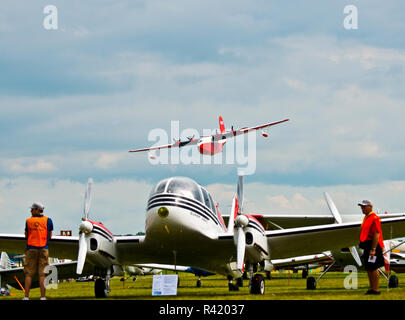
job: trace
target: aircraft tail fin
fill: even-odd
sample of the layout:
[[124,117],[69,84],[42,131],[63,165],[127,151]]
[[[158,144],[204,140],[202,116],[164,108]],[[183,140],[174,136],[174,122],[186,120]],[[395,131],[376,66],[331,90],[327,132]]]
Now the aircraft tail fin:
[[222,116],[219,116],[219,125],[221,134],[225,132],[225,127],[224,122]]
[[0,269],[10,269],[11,267],[11,261],[6,252],[1,252],[0,263]]
[[[330,211],[335,219],[335,223],[340,224],[344,223],[343,222],[341,215],[332,199],[327,192],[324,192],[324,196]],[[349,249],[353,258],[359,266],[363,266],[359,255],[355,246],[353,246],[349,248]]]

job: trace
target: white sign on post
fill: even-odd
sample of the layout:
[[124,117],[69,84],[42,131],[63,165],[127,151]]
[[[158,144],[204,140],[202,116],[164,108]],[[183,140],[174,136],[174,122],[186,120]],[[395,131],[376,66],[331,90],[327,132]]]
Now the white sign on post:
[[152,292],[152,296],[158,296],[177,295],[177,291],[178,275],[154,275],[153,277]]

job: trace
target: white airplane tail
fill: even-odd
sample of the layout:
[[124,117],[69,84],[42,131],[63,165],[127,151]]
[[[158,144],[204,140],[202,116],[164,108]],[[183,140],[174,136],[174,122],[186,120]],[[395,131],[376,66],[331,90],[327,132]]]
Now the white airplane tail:
[[6,270],[11,268],[11,261],[9,257],[6,252],[1,252],[0,263],[0,269]]
[[[324,192],[324,196],[328,206],[331,213],[335,219],[335,223],[339,224],[343,224],[343,220],[335,204],[332,199],[327,192]],[[349,248],[351,254],[353,258],[358,265],[358,266],[362,266],[362,263],[359,255],[355,246],[353,246]]]

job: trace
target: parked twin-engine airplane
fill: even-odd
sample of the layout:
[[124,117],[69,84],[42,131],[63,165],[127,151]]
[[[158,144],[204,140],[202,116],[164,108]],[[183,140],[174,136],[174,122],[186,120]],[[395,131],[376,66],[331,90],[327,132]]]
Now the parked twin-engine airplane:
[[[153,188],[148,201],[146,212],[145,236],[115,236],[101,223],[88,219],[90,204],[90,191],[91,183],[88,184],[85,201],[85,214],[79,226],[79,237],[55,236],[50,239],[49,248],[51,255],[60,258],[77,259],[77,274],[92,266],[93,274],[103,277],[95,280],[95,292],[97,297],[106,297],[110,290],[110,277],[116,274],[122,274],[122,266],[151,263],[160,264],[185,265],[226,276],[230,282],[230,291],[232,287],[232,280],[242,277],[243,264],[250,275],[250,292],[263,294],[265,287],[263,275],[252,275],[259,265],[266,270],[272,270],[271,260],[287,258],[322,252],[329,250],[351,247],[358,243],[361,224],[361,220],[351,223],[335,223],[286,229],[266,230],[259,220],[266,221],[264,216],[243,214],[243,197],[242,178],[239,179],[237,197],[233,198],[232,211],[226,226],[217,206],[206,189],[191,179],[183,177],[173,177],[161,181]],[[405,236],[405,216],[391,218],[386,214],[381,222],[384,238],[389,239]],[[0,234],[0,250],[12,252],[24,252],[26,243],[24,235],[9,234]],[[311,220],[311,216],[304,216],[301,221]],[[301,225],[298,217],[294,222]]]
[[[290,120],[289,119],[285,119],[277,122],[269,123],[254,127],[246,127],[235,130],[232,125],[231,130],[226,130],[223,120],[221,116],[219,116],[219,122],[220,132],[217,131],[216,134],[211,135],[207,136],[201,136],[198,140],[194,136],[186,138],[188,140],[181,141],[180,139],[175,141],[171,144],[151,147],[147,148],[132,150],[128,151],[131,152],[154,151],[167,148],[171,148],[197,145],[198,149],[201,154],[208,155],[214,155],[218,153],[222,152],[224,144],[226,143],[227,139],[256,130],[261,130],[264,137],[268,137],[268,127],[276,125]],[[155,155],[151,155],[152,159]]]

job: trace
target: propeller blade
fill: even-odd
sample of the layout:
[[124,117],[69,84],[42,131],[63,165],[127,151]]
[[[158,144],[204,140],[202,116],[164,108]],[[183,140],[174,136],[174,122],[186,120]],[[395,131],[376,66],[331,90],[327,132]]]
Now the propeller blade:
[[241,214],[243,209],[243,175],[239,175],[238,178],[237,193],[238,207],[238,214]]
[[241,214],[242,215],[238,215],[235,219],[234,234],[234,242],[237,248],[237,268],[242,271],[244,259],[246,246],[246,237],[244,229],[249,223],[249,220],[245,215]]
[[359,255],[357,250],[355,246],[351,247],[349,249],[354,259],[360,268],[362,265],[362,263]]
[[235,231],[236,240],[237,252],[237,268],[242,271],[244,259],[245,254],[246,240],[246,238],[245,233],[242,227],[237,227]]
[[234,231],[234,222],[236,215],[237,217],[238,207],[238,202],[236,197],[234,197],[232,202],[232,206],[231,213],[229,217],[228,226],[227,230],[229,231],[227,232],[232,234]]
[[324,192],[325,199],[330,210],[335,219],[336,223],[341,224],[343,221],[341,216],[337,208],[332,199],[327,192]]
[[85,195],[84,210],[84,217],[87,221],[90,208],[91,200],[91,189],[93,182],[92,178],[89,178],[88,181]]
[[83,231],[80,235],[79,240],[79,247],[78,256],[76,273],[79,274],[81,274],[83,270],[84,264],[86,259],[87,249],[87,243],[86,241],[84,232]]

